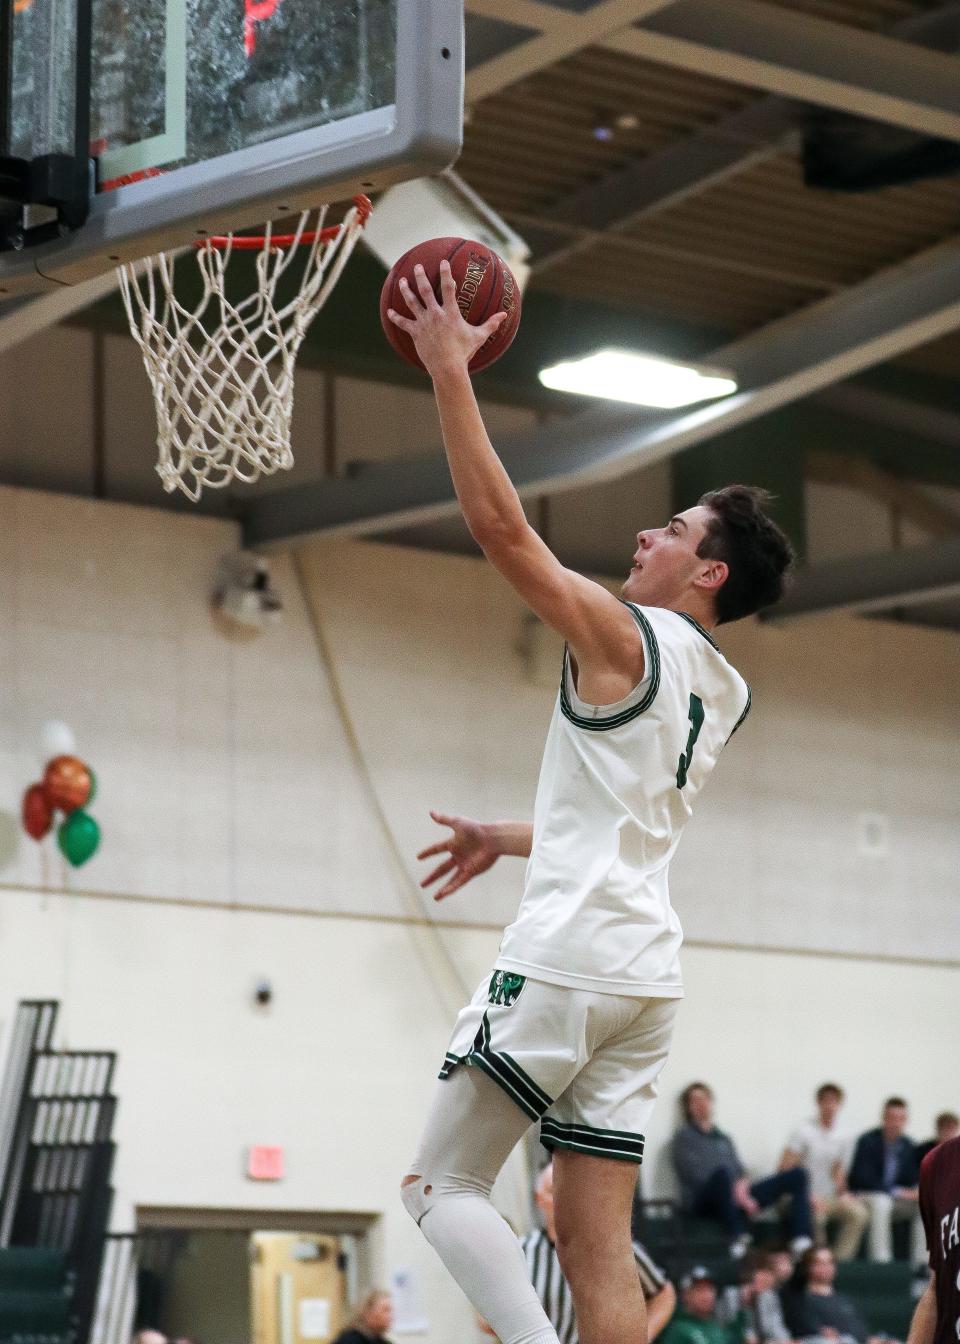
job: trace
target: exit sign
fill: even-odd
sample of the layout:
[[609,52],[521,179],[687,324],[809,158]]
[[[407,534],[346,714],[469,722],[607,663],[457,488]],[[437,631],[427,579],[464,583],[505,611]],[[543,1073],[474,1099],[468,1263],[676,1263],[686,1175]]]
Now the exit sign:
[[278,1146],[253,1146],[248,1149],[246,1174],[249,1179],[261,1181],[274,1181],[282,1179],[284,1175],[284,1149]]

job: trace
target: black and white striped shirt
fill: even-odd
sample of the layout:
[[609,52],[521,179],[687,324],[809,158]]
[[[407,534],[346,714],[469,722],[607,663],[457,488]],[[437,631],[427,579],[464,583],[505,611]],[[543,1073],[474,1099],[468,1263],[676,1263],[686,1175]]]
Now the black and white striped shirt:
[[[571,1293],[562,1273],[555,1247],[543,1230],[539,1229],[520,1240],[532,1283],[548,1317],[557,1333],[560,1344],[579,1344]],[[640,1242],[634,1240],[633,1247],[644,1297],[649,1300],[663,1288],[667,1281],[663,1273]]]

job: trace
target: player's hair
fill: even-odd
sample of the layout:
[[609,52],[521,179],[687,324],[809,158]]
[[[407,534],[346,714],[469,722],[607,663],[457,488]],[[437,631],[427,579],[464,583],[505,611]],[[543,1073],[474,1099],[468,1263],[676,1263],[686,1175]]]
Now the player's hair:
[[891,1107],[897,1107],[907,1109],[908,1105],[907,1101],[903,1098],[899,1096],[891,1096],[885,1100],[883,1108],[884,1111]]
[[843,1101],[845,1095],[843,1089],[837,1084],[833,1082],[826,1082],[819,1086],[815,1094],[816,1101],[820,1102],[824,1096],[832,1094],[840,1101]]
[[935,1119],[935,1128],[939,1130],[943,1126],[950,1125],[956,1126],[960,1125],[960,1118],[956,1113],[949,1111],[944,1111],[937,1115]]
[[721,560],[728,566],[728,576],[716,595],[717,624],[735,621],[773,604],[782,596],[787,572],[794,561],[794,550],[787,536],[762,509],[773,498],[768,492],[758,487],[735,484],[703,494],[698,503],[708,508],[713,516],[696,553],[701,558]]
[[686,1086],[680,1096],[680,1105],[684,1116],[689,1122],[690,1116],[689,1104],[691,1095],[694,1091],[702,1090],[712,1099],[714,1095],[712,1090],[706,1082],[698,1081],[694,1081]]

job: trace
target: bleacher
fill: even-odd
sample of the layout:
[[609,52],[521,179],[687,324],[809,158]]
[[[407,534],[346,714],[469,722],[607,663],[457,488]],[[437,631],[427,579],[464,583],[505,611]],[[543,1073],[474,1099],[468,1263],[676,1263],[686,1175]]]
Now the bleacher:
[[[633,1223],[634,1233],[675,1282],[694,1265],[703,1265],[713,1273],[721,1286],[737,1283],[739,1263],[729,1255],[729,1240],[717,1222],[682,1213],[670,1199],[637,1202]],[[885,1334],[896,1340],[905,1340],[915,1305],[915,1269],[906,1259],[880,1264],[863,1258],[838,1264],[835,1290],[853,1299],[873,1335]],[[761,1246],[783,1240],[781,1230],[774,1219],[760,1219],[753,1226],[756,1243]]]
[[73,1285],[64,1253],[56,1249],[19,1246],[0,1248],[0,1344],[74,1344],[75,1332],[72,1316]]

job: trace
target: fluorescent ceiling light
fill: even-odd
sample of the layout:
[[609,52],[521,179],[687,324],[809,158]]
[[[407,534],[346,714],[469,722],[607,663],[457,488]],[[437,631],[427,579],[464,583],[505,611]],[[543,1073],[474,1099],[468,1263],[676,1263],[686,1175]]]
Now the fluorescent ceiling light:
[[717,371],[682,365],[673,362],[620,349],[604,349],[584,358],[558,364],[540,371],[539,378],[545,386],[554,390],[660,408],[673,408],[731,394],[737,390],[737,382]]

